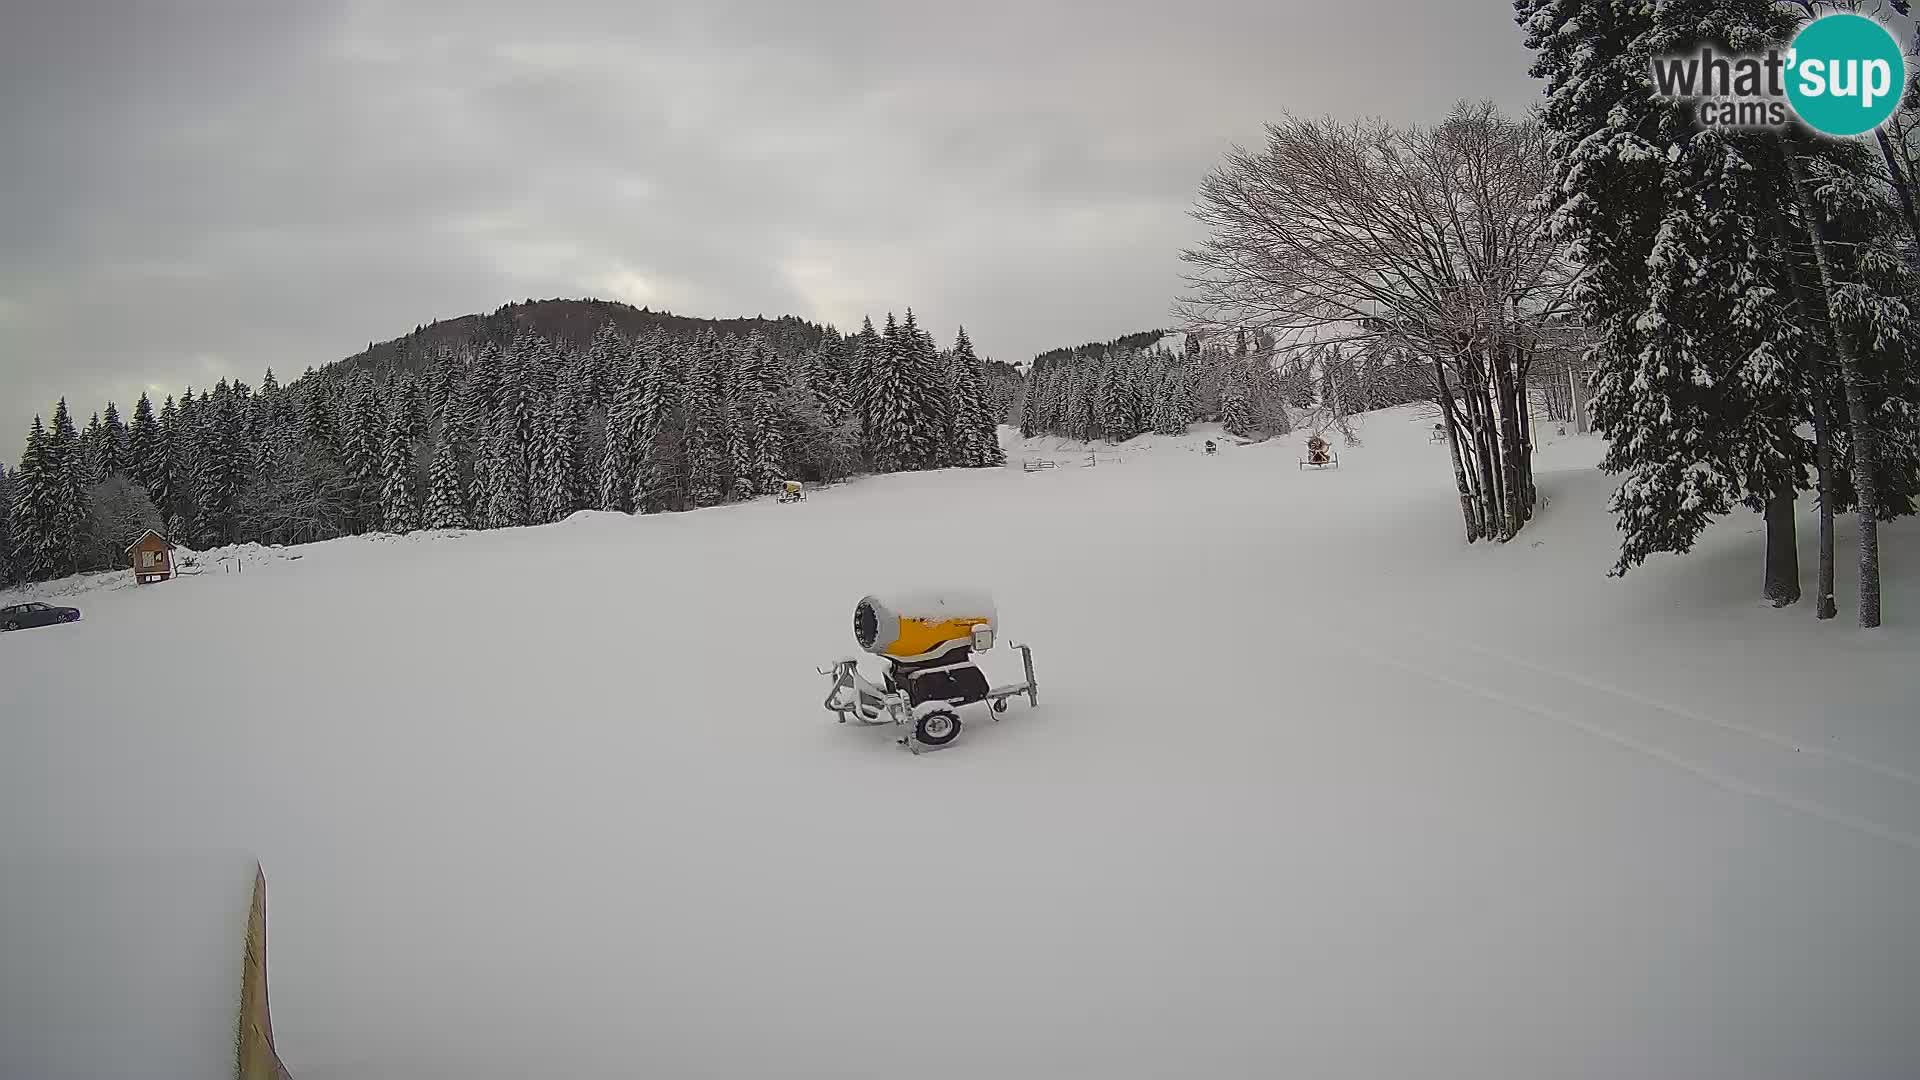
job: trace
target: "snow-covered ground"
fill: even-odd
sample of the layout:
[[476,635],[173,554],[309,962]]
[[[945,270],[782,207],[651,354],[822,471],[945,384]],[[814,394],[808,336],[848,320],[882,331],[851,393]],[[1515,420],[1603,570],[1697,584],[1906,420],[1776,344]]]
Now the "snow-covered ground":
[[[82,623],[0,637],[0,858],[238,848],[257,854],[270,882],[270,979],[276,1042],[297,1080],[568,1077],[1487,1077],[1894,1080],[1920,1074],[1920,530],[1903,521],[1885,531],[1889,624],[1876,634],[1761,605],[1758,518],[1717,525],[1695,554],[1606,580],[1615,545],[1593,439],[1550,438],[1539,459],[1544,511],[1514,544],[1464,546],[1444,452],[1409,411],[1372,416],[1336,471],[1297,471],[1298,438],[1199,453],[1200,435],[1101,449],[1013,441],[1008,469],[866,479],[784,507],[770,501],[670,517],[584,514],[556,526],[455,536],[339,540],[150,588],[93,590]],[[971,722],[951,750],[912,757],[884,730],[835,725],[815,668],[852,651],[850,612],[861,594],[931,581],[993,589],[1005,638],[1034,646],[1042,704]],[[0,1010],[0,1074],[12,1046],[45,1044],[47,1028]],[[47,972],[19,962],[0,968],[0,1001],[20,1001]],[[76,980],[97,951],[78,941],[57,963]],[[1018,655],[998,647],[983,660],[996,680],[1015,676]],[[14,943],[44,928],[0,910]],[[1811,592],[1814,515],[1806,511],[1803,553]]]

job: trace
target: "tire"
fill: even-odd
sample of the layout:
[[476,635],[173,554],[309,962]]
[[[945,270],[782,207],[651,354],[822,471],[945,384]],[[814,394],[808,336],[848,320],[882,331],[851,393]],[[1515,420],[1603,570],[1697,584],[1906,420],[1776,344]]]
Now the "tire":
[[961,723],[958,713],[950,708],[928,710],[916,720],[914,738],[923,744],[931,746],[943,746],[953,741],[960,733]]
[[1004,713],[1008,707],[1007,699],[1001,698],[993,701],[991,708],[994,713]]
[[0,627],[0,631],[14,631],[19,628],[17,622],[10,621]]

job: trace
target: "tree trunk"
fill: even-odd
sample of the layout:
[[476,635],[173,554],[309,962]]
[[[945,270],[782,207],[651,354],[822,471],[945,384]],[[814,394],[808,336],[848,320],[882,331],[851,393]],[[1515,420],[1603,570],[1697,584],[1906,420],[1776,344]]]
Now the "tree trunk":
[[1483,518],[1483,536],[1506,540],[1508,536],[1503,520],[1504,502],[1498,482],[1499,465],[1496,448],[1491,441],[1493,424],[1490,419],[1490,391],[1485,366],[1470,360],[1463,371],[1462,401],[1465,407],[1469,444],[1472,449],[1472,459],[1477,471],[1478,496]]
[[1796,199],[1811,236],[1835,352],[1840,365],[1851,430],[1852,462],[1859,533],[1859,623],[1862,628],[1875,628],[1881,624],[1877,523],[1878,500],[1874,472],[1877,462],[1877,442],[1861,391],[1862,372],[1832,303],[1837,284],[1827,247],[1823,222],[1816,210],[1803,165],[1797,152],[1790,146],[1788,156]]
[[1492,386],[1488,386],[1485,370],[1475,367],[1473,392],[1467,395],[1467,429],[1473,438],[1473,456],[1480,467],[1480,506],[1486,515],[1486,534],[1500,541],[1508,537],[1506,520],[1507,502],[1500,489],[1500,448],[1494,444],[1494,422],[1492,418]]
[[1525,449],[1524,418],[1516,412],[1518,388],[1516,384],[1514,359],[1508,346],[1503,346],[1494,354],[1495,374],[1494,387],[1499,403],[1500,421],[1498,436],[1501,442],[1502,479],[1505,525],[1504,539],[1511,540],[1523,526],[1526,519],[1527,492],[1523,474]]
[[[1808,357],[1802,366],[1804,389],[1810,402],[1815,440],[1815,486],[1819,516],[1816,619],[1833,619],[1837,612],[1834,595],[1835,570],[1831,425],[1823,387],[1822,359],[1817,355]],[[1802,283],[1802,267],[1797,257],[1797,247],[1786,214],[1774,215],[1786,258],[1785,278],[1789,294],[1795,306],[1804,312],[1807,307],[1806,290]]]
[[1834,527],[1831,431],[1831,423],[1825,400],[1816,382],[1813,399],[1819,515],[1818,569],[1816,619],[1832,619],[1838,614],[1835,599],[1835,534]]
[[1531,405],[1529,385],[1531,356],[1516,349],[1513,357],[1514,369],[1512,380],[1516,395],[1515,407],[1518,411],[1520,439],[1515,456],[1521,500],[1521,509],[1516,529],[1531,521],[1537,498],[1534,482],[1533,458],[1538,439]]
[[1576,432],[1583,435],[1591,433],[1592,428],[1588,405],[1590,398],[1589,373],[1576,371],[1569,367],[1570,389],[1573,417]]
[[1441,360],[1437,357],[1433,359],[1435,384],[1443,418],[1443,422],[1460,499],[1467,542],[1471,544],[1483,536],[1475,510],[1473,497],[1469,487],[1468,476],[1462,457],[1460,438],[1454,414],[1452,392],[1448,385]]
[[1776,609],[1795,603],[1801,598],[1800,573],[1794,515],[1796,494],[1791,483],[1784,485],[1767,504],[1765,512],[1766,534],[1766,551],[1764,596]]

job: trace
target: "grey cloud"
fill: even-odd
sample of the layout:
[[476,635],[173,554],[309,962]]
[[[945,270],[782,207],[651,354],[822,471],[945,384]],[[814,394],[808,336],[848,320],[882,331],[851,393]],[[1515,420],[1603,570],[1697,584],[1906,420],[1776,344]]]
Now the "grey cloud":
[[843,325],[909,305],[943,338],[964,321],[983,350],[1004,360],[1162,322],[1176,290],[1193,188],[1228,143],[1253,141],[1281,111],[1434,119],[1457,97],[1489,97],[1523,108],[1535,93],[1507,4],[1382,0],[1367,4],[986,2],[967,5],[733,0],[681,5],[570,2],[374,3],[14,0],[0,35],[0,453],[10,458],[25,422],[64,392],[84,416],[105,401],[232,375],[254,381],[269,363],[284,377],[425,322],[532,296],[601,295],[695,314],[794,313]]

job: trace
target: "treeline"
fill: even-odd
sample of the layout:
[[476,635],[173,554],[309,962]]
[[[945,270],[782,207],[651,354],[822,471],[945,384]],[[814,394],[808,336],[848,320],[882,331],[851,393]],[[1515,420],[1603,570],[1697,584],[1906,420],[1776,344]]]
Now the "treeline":
[[781,480],[832,481],[860,472],[999,465],[997,427],[1019,385],[1010,368],[981,360],[963,329],[951,349],[940,349],[909,313],[845,337],[828,326],[803,351],[783,350],[765,333],[676,335],[660,326],[632,338],[605,322],[583,349],[570,350],[525,327],[502,345],[485,334],[384,363],[334,364],[281,386],[269,369],[257,389],[236,380],[154,402],[144,393],[127,421],[112,402],[79,430],[63,398],[48,425],[35,417],[18,470],[0,469],[0,584],[124,565],[123,548],[149,527],[199,549],[240,542],[297,543],[365,532],[508,527],[557,521],[581,509],[650,513],[705,507],[767,493]]
[[1074,358],[1117,353],[1131,353],[1145,351],[1157,346],[1170,331],[1155,329],[1126,334],[1107,342],[1094,342],[1076,346],[1055,348],[1036,355],[1033,362],[1037,366]]
[[1194,422],[1216,422],[1233,435],[1258,439],[1290,432],[1298,419],[1318,427],[1333,424],[1347,415],[1432,398],[1430,383],[1418,364],[1382,348],[1364,350],[1332,344],[1277,356],[1271,334],[1239,330],[1229,339],[1187,334],[1180,354],[1159,346],[1159,332],[1039,354],[1028,374],[1022,395],[1021,430],[1027,436],[1047,434],[1083,440],[1122,441],[1144,433],[1181,434]]

